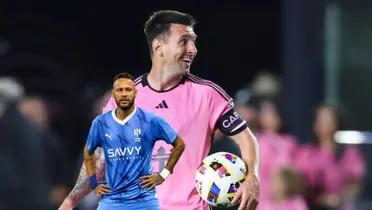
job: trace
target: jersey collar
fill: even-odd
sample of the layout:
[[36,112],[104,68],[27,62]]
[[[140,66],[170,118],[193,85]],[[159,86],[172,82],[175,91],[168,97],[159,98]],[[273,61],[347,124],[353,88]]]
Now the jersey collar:
[[125,119],[122,120],[118,119],[115,113],[116,111],[116,109],[112,110],[111,114],[114,120],[118,123],[122,125],[123,125],[129,121],[135,114],[137,110],[137,108],[135,107],[132,113],[128,115]]
[[153,88],[149,85],[148,78],[148,73],[147,73],[143,75],[141,81],[143,87],[147,86],[152,90],[155,92],[163,93],[164,92],[168,92],[174,89],[179,86],[179,85],[184,84],[188,77],[188,74],[183,75],[181,79],[178,83],[179,84],[177,84],[171,88],[167,90],[160,91]]

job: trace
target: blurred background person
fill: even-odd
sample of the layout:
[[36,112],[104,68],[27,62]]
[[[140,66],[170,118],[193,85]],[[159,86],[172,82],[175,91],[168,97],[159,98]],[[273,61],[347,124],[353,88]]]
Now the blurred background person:
[[278,167],[274,172],[271,178],[270,183],[270,191],[272,195],[272,199],[265,201],[259,204],[258,210],[309,210],[305,200],[303,196],[304,190],[304,185],[302,177],[295,168],[289,167]]
[[273,199],[270,193],[270,180],[276,170],[280,167],[292,165],[295,157],[298,146],[297,141],[293,136],[288,133],[284,132],[282,117],[275,103],[269,100],[264,100],[260,102],[259,101],[258,116],[259,129],[257,133],[258,140],[260,145],[259,149],[260,153],[260,172],[261,178],[260,199],[260,203],[264,203],[267,200]]
[[250,86],[251,91],[253,96],[259,100],[264,100],[277,101],[281,93],[282,87],[281,81],[280,77],[275,74],[272,72],[265,70],[260,70],[255,76]]
[[45,162],[46,158],[43,147],[43,138],[40,132],[31,125],[18,110],[17,105],[19,101],[23,96],[24,92],[23,86],[11,78],[5,78],[3,76],[0,80],[0,105],[1,109],[0,116],[0,163],[1,167],[0,174],[0,209],[4,209],[21,210],[25,209],[36,210],[46,210],[50,208],[48,197],[50,183]]
[[44,99],[39,96],[27,96],[22,99],[19,104],[19,110],[32,125],[42,136],[42,145],[46,163],[48,176],[51,182],[51,186],[48,197],[49,201],[53,208],[57,208],[61,204],[63,200],[66,196],[68,192],[68,186],[69,174],[67,169],[68,158],[64,149],[65,148],[60,139],[58,135],[50,129],[49,120],[49,115],[47,105]]
[[335,108],[330,105],[324,104],[317,107],[315,111],[313,124],[314,140],[313,144],[304,146],[300,151],[296,159],[296,164],[299,169],[304,175],[307,185],[307,199],[311,209],[326,210],[346,208],[352,210],[358,210],[354,204],[361,190],[363,179],[366,174],[366,168],[365,161],[361,153],[356,146],[336,143],[333,138],[335,133],[339,128],[339,116]]

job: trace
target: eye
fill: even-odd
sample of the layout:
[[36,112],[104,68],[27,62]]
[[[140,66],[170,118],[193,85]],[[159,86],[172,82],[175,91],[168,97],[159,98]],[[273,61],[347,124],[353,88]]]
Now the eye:
[[179,45],[183,45],[183,46],[187,44],[187,40],[185,39],[181,39],[179,43],[181,44]]
[[132,88],[128,87],[124,89],[126,90],[125,91],[129,92],[132,91]]

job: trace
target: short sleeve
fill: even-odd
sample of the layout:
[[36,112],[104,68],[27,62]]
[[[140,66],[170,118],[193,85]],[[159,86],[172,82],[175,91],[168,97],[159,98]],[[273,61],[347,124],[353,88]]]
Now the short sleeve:
[[90,128],[86,143],[88,152],[92,153],[93,152],[94,152],[97,147],[101,146],[101,142],[99,136],[99,123],[97,119],[94,119],[92,123]]
[[366,174],[366,164],[362,154],[361,153],[357,147],[353,146],[348,146],[344,152],[341,162],[341,167],[343,168],[345,179],[349,181],[362,179]]
[[154,116],[151,122],[151,131],[154,136],[155,136],[156,140],[163,140],[169,144],[172,144],[175,140],[177,136],[177,134],[175,130],[170,126],[168,122],[166,122],[163,118],[158,115],[154,115]]
[[211,90],[211,106],[212,110],[211,115],[212,115],[210,119],[212,124],[214,128],[218,128],[222,133],[229,136],[234,135],[245,129],[247,125],[246,121],[241,118],[234,108],[233,99],[221,88],[218,86]]
[[233,106],[232,99],[222,88],[217,85],[213,83],[210,83],[211,87],[209,87],[208,92],[208,101],[209,99],[208,105],[210,109],[210,119],[209,117],[211,127],[216,128],[216,124],[220,117],[225,113],[230,110]]
[[231,109],[227,111],[227,112],[220,116],[216,124],[216,126],[220,131],[226,135],[231,136],[236,134],[240,132],[246,128],[247,126],[247,124],[245,120],[243,120],[235,110],[236,109],[231,108]]

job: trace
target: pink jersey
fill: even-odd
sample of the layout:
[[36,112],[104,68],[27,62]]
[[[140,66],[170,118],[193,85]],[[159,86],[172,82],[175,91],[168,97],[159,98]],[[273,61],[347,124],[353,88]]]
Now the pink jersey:
[[295,196],[297,197],[289,198],[281,202],[276,202],[272,200],[267,200],[259,203],[257,207],[257,210],[307,210],[309,209],[304,198],[300,196]]
[[257,134],[257,138],[260,146],[259,148],[260,160],[260,170],[259,168],[260,176],[260,201],[270,199],[271,186],[270,182],[271,178],[275,172],[279,167],[286,166],[292,166],[294,158],[297,147],[297,141],[291,136],[286,134],[263,132]]
[[[186,75],[177,86],[167,91],[157,91],[150,87],[147,81],[147,73],[135,80],[137,91],[136,102],[136,106],[158,114],[167,120],[167,121],[178,133],[185,142],[185,150],[175,167],[173,174],[166,179],[164,183],[157,187],[157,192],[162,210],[204,210],[209,209],[208,205],[200,199],[195,188],[195,174],[196,170],[208,153],[211,147],[211,141],[214,130],[218,127],[223,129],[227,129],[231,134],[246,128],[246,123],[239,118],[235,112],[231,112],[233,109],[232,99],[217,85],[209,81],[197,77],[191,74]],[[155,145],[153,151],[153,168],[154,172],[159,172],[165,165],[170,153],[171,146],[159,140]],[[115,100],[111,98],[103,111],[107,111],[116,108]],[[225,119],[227,113],[235,113]]]
[[335,152],[313,146],[306,146],[300,150],[295,161],[298,168],[305,176],[307,183],[312,187],[322,188],[324,192],[333,193],[341,193],[342,189],[347,182],[362,179],[366,173],[366,167],[365,162],[360,152],[355,146],[346,146],[340,157],[337,160]]

